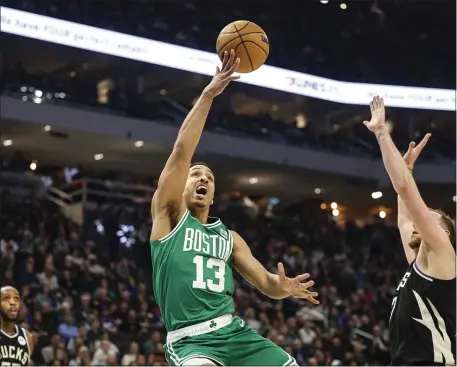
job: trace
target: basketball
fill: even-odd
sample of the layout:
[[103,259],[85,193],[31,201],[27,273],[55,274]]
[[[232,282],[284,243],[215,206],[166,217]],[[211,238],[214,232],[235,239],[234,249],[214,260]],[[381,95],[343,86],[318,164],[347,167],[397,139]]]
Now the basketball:
[[229,53],[232,48],[235,51],[236,57],[240,59],[240,63],[237,72],[240,73],[248,73],[256,70],[262,66],[266,61],[269,54],[269,42],[266,34],[261,27],[251,21],[240,20],[231,23],[222,29],[217,39],[216,46],[217,53],[222,61],[225,50]]

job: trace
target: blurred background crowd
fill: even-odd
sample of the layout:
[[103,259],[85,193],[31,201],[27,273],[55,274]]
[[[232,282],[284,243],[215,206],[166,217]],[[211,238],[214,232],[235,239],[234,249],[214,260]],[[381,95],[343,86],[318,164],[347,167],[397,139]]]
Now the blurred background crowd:
[[[138,149],[131,153],[123,143],[133,145],[128,126],[126,136],[112,143],[106,135],[80,135],[80,125],[60,127],[32,123],[19,118],[0,119],[0,286],[13,285],[20,290],[24,304],[22,325],[33,333],[36,345],[32,358],[35,365],[95,366],[100,365],[166,365],[163,347],[166,334],[154,296],[148,240],[151,223],[149,207],[158,174],[163,160],[158,148],[147,153],[142,174],[132,172]],[[272,301],[260,294],[241,278],[236,279],[236,312],[253,328],[291,353],[300,365],[383,365],[390,364],[388,322],[392,298],[398,281],[407,266],[395,222],[394,210],[372,211],[369,203],[363,216],[344,215],[341,206],[331,206],[323,181],[306,197],[290,198],[290,180],[270,181],[279,193],[273,196],[259,184],[255,196],[245,191],[263,178],[252,177],[242,190],[226,177],[236,173],[228,169],[211,211],[221,218],[227,226],[241,234],[262,264],[273,273],[281,260],[290,275],[309,271],[316,283],[321,305],[313,307],[299,300]],[[176,1],[112,0],[108,1],[4,0],[4,6],[207,51],[214,52],[216,35],[226,24],[237,19],[252,19],[266,30],[272,46],[267,64],[343,81],[455,89],[455,1],[419,1],[393,0],[347,1],[343,10],[340,0],[298,2],[204,2],[194,0]],[[104,116],[139,119],[177,128],[209,79],[204,76],[5,34],[6,55],[3,61],[2,96],[32,104],[70,107],[82,115],[94,111]],[[348,106],[235,83],[217,100],[208,120],[207,130],[220,134],[376,161],[380,158],[377,143],[360,123],[370,113],[366,106]],[[397,109],[387,111],[395,142],[403,149],[429,131],[433,136],[419,160],[455,171],[455,114],[451,111]],[[350,208],[362,190],[376,191],[377,183],[349,177],[340,180],[326,177],[334,185],[352,185],[355,195],[341,195],[341,201]],[[427,186],[427,198],[455,191],[455,183],[440,184],[437,176],[433,186]],[[123,161],[109,165],[99,152],[110,144],[119,148]],[[449,215],[455,218],[455,205],[439,198],[432,204],[454,210]],[[320,180],[314,173],[296,170],[291,175]],[[385,205],[395,209],[395,195],[385,193]],[[145,138],[139,136],[134,149],[149,145]],[[38,124],[42,138],[33,135]],[[93,163],[87,163],[87,151]]]

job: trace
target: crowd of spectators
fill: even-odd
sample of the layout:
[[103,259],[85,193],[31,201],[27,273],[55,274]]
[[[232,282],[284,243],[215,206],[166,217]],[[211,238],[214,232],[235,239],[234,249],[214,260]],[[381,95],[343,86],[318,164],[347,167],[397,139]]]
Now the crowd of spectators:
[[[64,216],[59,207],[43,198],[16,197],[3,191],[0,197],[0,246],[1,250],[0,285],[13,285],[20,290],[24,304],[22,325],[33,333],[36,346],[32,358],[35,365],[165,365],[163,346],[166,335],[158,308],[153,295],[148,243],[150,223],[147,204],[133,204],[136,216],[130,216],[134,229],[131,235],[136,241],[127,246],[113,232],[117,226],[108,224],[108,219],[127,218],[129,205],[113,203],[108,209],[97,209],[97,224],[93,221],[94,213],[86,215],[83,226],[78,225]],[[300,365],[380,365],[389,363],[389,338],[387,326],[393,292],[406,263],[396,230],[378,218],[361,226],[349,221],[343,228],[316,205],[302,204],[286,207],[269,205],[267,201],[252,202],[233,197],[217,197],[211,215],[220,216],[226,224],[244,237],[255,255],[269,270],[275,271],[278,261],[284,262],[288,274],[310,272],[315,281],[321,304],[313,307],[301,300],[272,301],[254,289],[245,281],[236,276],[236,313],[245,319],[250,326],[282,347],[294,356]],[[84,226],[104,226],[104,230],[82,231]],[[105,252],[106,241],[113,251]]]

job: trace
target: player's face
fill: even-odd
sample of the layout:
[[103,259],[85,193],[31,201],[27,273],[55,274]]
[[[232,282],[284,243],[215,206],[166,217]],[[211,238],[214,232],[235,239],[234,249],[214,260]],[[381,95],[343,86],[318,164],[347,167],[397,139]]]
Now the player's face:
[[420,247],[422,240],[421,236],[420,236],[415,227],[414,227],[409,244],[409,247],[415,251],[417,255],[417,253]]
[[19,294],[16,289],[11,288],[7,288],[2,290],[0,297],[1,308],[0,308],[3,321],[10,322],[14,322],[18,320],[20,309],[20,298]]
[[188,208],[197,207],[202,208],[209,207],[212,203],[214,196],[215,186],[214,179],[214,175],[208,167],[200,165],[196,165],[190,169],[184,193]]

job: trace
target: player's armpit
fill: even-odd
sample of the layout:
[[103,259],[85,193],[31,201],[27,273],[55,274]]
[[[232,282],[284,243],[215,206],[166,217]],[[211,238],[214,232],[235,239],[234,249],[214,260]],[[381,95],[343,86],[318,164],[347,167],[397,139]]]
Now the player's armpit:
[[432,251],[452,254],[454,250],[447,233],[441,228],[433,214],[422,199],[416,184],[412,177],[408,177],[403,184],[396,188],[398,194],[402,199],[409,214],[418,232],[426,244]]
[[231,231],[233,238],[233,246],[234,266],[244,279],[246,280],[258,289],[262,293],[271,298],[276,299],[282,299],[287,297],[290,295],[283,291],[276,286],[278,283],[278,276],[270,273],[264,267],[258,260],[254,258],[250,249],[242,237],[238,233]]

